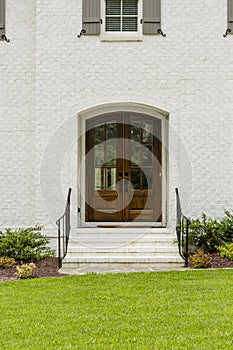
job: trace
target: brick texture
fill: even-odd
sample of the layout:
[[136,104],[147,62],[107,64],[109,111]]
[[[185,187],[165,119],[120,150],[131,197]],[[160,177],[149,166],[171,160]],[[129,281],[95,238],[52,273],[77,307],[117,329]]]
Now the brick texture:
[[[170,136],[169,141],[169,224],[174,225],[175,209],[175,187],[179,187],[185,212],[188,216],[198,216],[203,211],[212,216],[221,216],[224,209],[233,209],[233,143],[232,139],[233,123],[232,113],[233,109],[232,89],[233,85],[233,35],[223,38],[227,23],[227,1],[213,0],[162,0],[162,29],[168,36],[144,36],[142,42],[102,42],[99,36],[77,36],[82,27],[81,18],[81,0],[62,0],[58,1],[38,0],[8,0],[6,8],[7,27],[6,34],[11,39],[11,43],[0,42],[0,120],[1,124],[0,153],[0,226],[26,226],[38,222],[44,225],[52,236],[55,231],[55,217],[60,215],[64,208],[66,192],[69,186],[74,189],[72,199],[74,214],[76,210],[77,185],[77,144],[73,142],[66,150],[65,135],[68,123],[64,129],[64,135],[58,131],[66,121],[75,119],[80,111],[106,103],[131,102],[150,105],[168,112]],[[54,188],[59,185],[64,193],[61,197],[59,190],[51,215],[46,208],[41,187],[41,167],[45,151],[57,131],[59,136],[51,161],[55,163],[62,157],[59,182],[52,181],[54,175],[48,168]]]

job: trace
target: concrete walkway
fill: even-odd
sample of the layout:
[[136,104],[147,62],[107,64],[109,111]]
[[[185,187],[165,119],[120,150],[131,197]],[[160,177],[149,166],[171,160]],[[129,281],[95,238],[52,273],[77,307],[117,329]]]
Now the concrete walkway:
[[74,267],[68,267],[66,266],[60,269],[59,273],[70,275],[83,275],[93,273],[99,274],[116,273],[124,273],[143,272],[147,272],[170,271],[182,271],[186,270],[183,263],[177,264],[179,263],[173,263],[169,264],[83,264],[80,266]]

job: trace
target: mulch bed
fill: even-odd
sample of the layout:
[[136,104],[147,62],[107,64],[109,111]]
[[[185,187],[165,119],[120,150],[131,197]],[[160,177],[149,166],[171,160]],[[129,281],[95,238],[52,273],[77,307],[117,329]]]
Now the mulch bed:
[[[229,260],[225,258],[220,257],[220,254],[218,253],[212,253],[214,254],[210,254],[208,261],[208,268],[233,268],[233,261]],[[192,268],[192,265],[190,261],[189,263],[189,267]]]
[[[37,267],[33,274],[34,279],[35,278],[56,277],[65,276],[58,272],[59,268],[58,263],[58,259],[56,258],[48,258],[44,260],[36,263]],[[209,268],[233,268],[233,261],[228,260],[224,258],[221,258],[219,254],[215,253],[216,254],[211,254],[209,260]],[[17,280],[17,279],[16,275],[15,277],[16,267],[11,267],[13,268],[5,269],[0,269],[0,282],[10,281],[13,280]]]
[[[34,270],[33,274],[33,278],[56,277],[59,277],[63,275],[58,272],[59,268],[58,261],[58,258],[47,258],[42,261],[36,263],[37,268]],[[0,269],[0,282],[8,281],[13,280],[17,280],[17,276],[15,276],[16,268],[15,266],[8,269]]]

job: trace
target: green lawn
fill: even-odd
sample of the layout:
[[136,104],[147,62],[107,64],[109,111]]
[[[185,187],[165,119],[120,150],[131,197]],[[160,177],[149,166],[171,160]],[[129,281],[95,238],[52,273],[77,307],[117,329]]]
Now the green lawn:
[[0,283],[0,349],[113,349],[184,349],[219,349],[224,350],[233,349],[233,270],[168,272],[104,275],[92,275],[47,279],[37,279]]

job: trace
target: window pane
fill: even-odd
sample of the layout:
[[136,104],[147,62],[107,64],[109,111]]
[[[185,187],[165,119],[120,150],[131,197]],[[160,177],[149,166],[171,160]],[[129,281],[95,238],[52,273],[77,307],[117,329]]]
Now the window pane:
[[134,140],[135,141],[139,142],[141,141],[140,136],[140,126],[139,122],[138,124],[135,123],[137,122],[133,123],[136,125],[131,125],[130,128],[130,139]]
[[107,154],[106,165],[111,166],[115,166],[116,164],[116,142],[111,141],[111,143],[109,142],[108,141],[106,146],[107,150]]
[[137,31],[137,17],[123,17],[122,30],[123,31],[129,31],[134,32],[132,31]]
[[151,143],[152,141],[153,128],[152,124],[144,123],[142,123],[142,139],[144,143]]
[[137,15],[138,13],[138,0],[123,0],[123,15]]
[[140,189],[140,168],[131,168],[131,176],[130,180],[134,189]]
[[95,190],[104,190],[105,188],[104,181],[104,177],[105,169],[103,168],[95,168]]
[[106,17],[106,31],[120,31],[121,29],[120,17]]
[[121,0],[106,0],[106,15],[120,15],[121,13]]
[[116,190],[116,168],[107,168],[107,189],[110,190]]
[[95,146],[94,150],[95,158],[95,165],[98,166],[102,166],[104,163],[104,145],[102,144]]
[[141,146],[139,145],[132,145],[131,150],[131,164],[138,165],[140,165],[141,161]]
[[117,138],[116,137],[117,124],[115,123],[108,123],[110,124],[106,124],[107,132],[107,139]]
[[103,125],[101,125],[94,128],[94,143],[95,145],[104,141],[105,139],[105,126]]
[[152,189],[152,182],[153,170],[151,169],[143,169],[142,172],[142,189]]
[[142,165],[151,166],[152,166],[152,145],[146,145],[142,147]]

